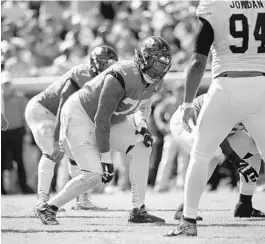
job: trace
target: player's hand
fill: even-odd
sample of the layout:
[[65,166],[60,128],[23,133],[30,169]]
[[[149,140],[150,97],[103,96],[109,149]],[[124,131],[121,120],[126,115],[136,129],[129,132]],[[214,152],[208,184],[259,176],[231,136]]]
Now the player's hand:
[[54,151],[51,156],[52,160],[57,163],[59,163],[63,157],[64,155],[64,151],[63,149],[59,143],[60,142],[55,142],[54,145]]
[[6,131],[8,128],[8,122],[4,114],[1,113],[1,130]]
[[256,170],[245,161],[243,160],[239,162],[236,165],[237,170],[242,174],[245,179],[245,180],[248,184],[249,181],[253,182],[257,182],[257,180],[259,176]]
[[194,107],[190,108],[182,108],[182,124],[183,130],[184,128],[187,132],[191,133],[196,124],[196,112]]
[[109,163],[101,162],[102,168],[103,170],[102,181],[104,184],[109,183],[112,179],[114,175],[114,167],[113,163]]
[[102,180],[102,181],[104,184],[109,183],[112,179],[114,175],[114,166],[112,162],[112,161],[109,150],[108,152],[102,153],[100,154],[100,158],[103,171]]
[[152,147],[153,143],[153,140],[152,135],[148,130],[147,128],[143,127],[142,126],[141,131],[136,131],[135,134],[141,134],[144,138],[143,143],[147,148]]

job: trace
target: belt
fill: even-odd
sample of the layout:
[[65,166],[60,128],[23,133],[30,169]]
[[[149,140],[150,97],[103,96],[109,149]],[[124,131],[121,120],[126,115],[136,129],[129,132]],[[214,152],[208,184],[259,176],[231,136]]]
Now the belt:
[[265,76],[265,72],[253,71],[225,71],[227,72],[223,72],[216,76],[215,78],[222,77],[238,78],[239,77],[252,77],[261,76]]

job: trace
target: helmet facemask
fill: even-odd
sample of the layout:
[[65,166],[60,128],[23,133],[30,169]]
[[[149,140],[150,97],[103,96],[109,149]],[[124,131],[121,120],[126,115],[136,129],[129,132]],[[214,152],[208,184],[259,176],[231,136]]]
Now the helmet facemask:
[[90,61],[91,71],[96,75],[97,75],[102,72],[110,66],[117,62],[118,61],[118,57],[116,53],[112,48],[105,46],[101,47],[98,47],[94,49],[91,53],[90,57]]
[[[136,60],[139,66],[141,72],[148,83],[156,83],[160,81],[166,74],[169,70],[171,66],[171,62],[172,58],[170,53],[169,46],[166,41],[159,37],[150,37],[151,41],[145,42],[145,40],[143,41],[142,46],[140,45],[136,51],[135,49],[136,56]],[[151,45],[150,42],[154,42]]]

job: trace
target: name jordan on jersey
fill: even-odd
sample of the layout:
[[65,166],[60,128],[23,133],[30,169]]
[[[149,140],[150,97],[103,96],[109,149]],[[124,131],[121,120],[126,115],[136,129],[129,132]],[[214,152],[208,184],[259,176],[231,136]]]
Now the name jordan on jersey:
[[263,8],[264,6],[263,2],[261,1],[232,1],[231,5],[230,3],[230,8],[246,9],[253,8]]

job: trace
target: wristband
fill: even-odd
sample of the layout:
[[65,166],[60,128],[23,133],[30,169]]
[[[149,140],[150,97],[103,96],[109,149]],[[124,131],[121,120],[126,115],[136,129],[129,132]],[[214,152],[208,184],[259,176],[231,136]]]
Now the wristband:
[[182,108],[185,108],[183,109],[188,108],[194,108],[194,104],[192,103],[188,103],[184,102],[182,105]]
[[100,153],[100,158],[101,162],[108,163],[108,164],[112,164],[112,162],[111,158],[110,151],[104,153]]

